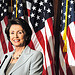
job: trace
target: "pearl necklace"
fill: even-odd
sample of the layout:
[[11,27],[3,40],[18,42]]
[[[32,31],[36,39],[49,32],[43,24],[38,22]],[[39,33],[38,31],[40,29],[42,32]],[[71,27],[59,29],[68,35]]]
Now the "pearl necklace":
[[[12,56],[12,58],[13,60],[18,59],[21,55],[23,51],[24,48],[23,47],[21,54],[19,56],[15,57]],[[13,56],[15,53],[14,51]]]
[[20,53],[20,55],[16,57],[16,58],[12,56],[12,58],[13,60],[18,59],[21,55]]

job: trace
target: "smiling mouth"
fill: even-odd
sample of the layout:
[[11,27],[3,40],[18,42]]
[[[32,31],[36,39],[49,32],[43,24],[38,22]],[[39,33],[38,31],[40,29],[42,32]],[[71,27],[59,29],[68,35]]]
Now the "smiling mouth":
[[16,43],[20,41],[21,40],[12,40]]

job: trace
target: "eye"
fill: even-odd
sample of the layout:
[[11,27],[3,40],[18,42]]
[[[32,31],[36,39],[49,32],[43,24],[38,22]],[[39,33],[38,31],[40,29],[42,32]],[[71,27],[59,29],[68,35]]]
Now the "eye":
[[14,34],[14,32],[9,33],[12,34]]
[[22,34],[24,32],[20,31],[19,30],[18,34]]

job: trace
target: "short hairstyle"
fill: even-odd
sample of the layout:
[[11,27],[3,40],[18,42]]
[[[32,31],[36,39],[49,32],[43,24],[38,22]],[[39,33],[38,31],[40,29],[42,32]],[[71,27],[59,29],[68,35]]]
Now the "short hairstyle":
[[5,29],[5,32],[9,41],[10,41],[9,31],[11,26],[14,24],[16,25],[20,25],[24,30],[26,33],[27,38],[28,37],[26,41],[26,44],[24,45],[28,45],[31,39],[32,31],[28,23],[24,20],[20,18],[17,18],[9,20],[7,25]]

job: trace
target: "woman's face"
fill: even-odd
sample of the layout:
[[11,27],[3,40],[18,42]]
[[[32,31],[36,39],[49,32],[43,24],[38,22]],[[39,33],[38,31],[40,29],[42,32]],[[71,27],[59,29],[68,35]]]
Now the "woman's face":
[[9,34],[11,43],[16,47],[24,46],[25,44],[25,34],[26,34],[22,27],[20,25],[16,25],[14,24],[10,27]]

